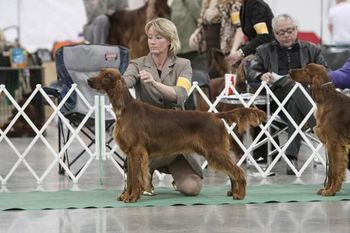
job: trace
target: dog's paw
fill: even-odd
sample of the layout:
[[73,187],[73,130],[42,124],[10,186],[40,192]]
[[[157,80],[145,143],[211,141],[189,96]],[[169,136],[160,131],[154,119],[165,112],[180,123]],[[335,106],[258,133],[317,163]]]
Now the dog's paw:
[[119,201],[124,201],[124,203],[127,198],[127,194],[124,192],[115,198]]
[[227,191],[227,196],[232,196],[232,198],[236,200],[240,200],[244,199],[245,195],[245,192],[233,192],[232,190],[228,190],[230,191]]
[[327,196],[333,196],[337,193],[335,191],[328,189],[321,189],[320,190],[319,189],[317,193],[318,195]]
[[232,196],[234,200],[243,200],[245,196],[244,195],[234,194],[232,195],[234,196]]
[[123,201],[126,203],[132,203],[136,202],[140,199],[140,195],[131,195]]

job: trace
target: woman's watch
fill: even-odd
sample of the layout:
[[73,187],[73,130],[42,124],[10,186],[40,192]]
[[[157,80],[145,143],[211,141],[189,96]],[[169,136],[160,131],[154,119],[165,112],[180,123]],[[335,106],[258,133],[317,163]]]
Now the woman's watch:
[[238,51],[237,49],[237,54],[238,52],[239,56],[243,58],[244,56],[245,58],[245,55],[243,51],[241,50],[243,49],[239,49]]

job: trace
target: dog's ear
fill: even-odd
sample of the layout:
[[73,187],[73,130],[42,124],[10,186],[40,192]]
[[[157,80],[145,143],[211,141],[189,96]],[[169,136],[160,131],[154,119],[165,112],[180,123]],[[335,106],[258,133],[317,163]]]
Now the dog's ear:
[[329,77],[328,77],[326,68],[324,66],[317,64],[315,64],[311,63],[306,66],[306,68],[305,68],[309,77],[311,86],[316,87],[314,86],[319,86],[329,81]]
[[313,86],[311,89],[311,95],[313,99],[316,103],[319,102],[323,102],[324,100],[324,89],[323,91],[322,86]]
[[110,72],[105,72],[104,74],[104,78],[112,79],[113,77],[112,73]]
[[323,102],[325,101],[331,96],[330,93],[331,92],[335,89],[334,88],[332,85],[321,85],[319,86],[314,86],[311,90],[311,95],[315,102]]
[[319,74],[315,73],[311,74],[310,73],[311,85],[312,87],[316,87],[322,85],[321,78]]

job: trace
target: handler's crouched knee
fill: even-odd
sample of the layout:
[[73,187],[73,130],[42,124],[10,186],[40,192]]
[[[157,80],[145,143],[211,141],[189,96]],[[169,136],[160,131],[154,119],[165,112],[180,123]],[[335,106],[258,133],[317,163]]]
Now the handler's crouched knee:
[[195,175],[191,175],[187,177],[180,183],[181,182],[176,182],[176,184],[177,190],[185,195],[191,196],[195,196],[198,195],[201,190],[202,186],[202,179],[199,177]]

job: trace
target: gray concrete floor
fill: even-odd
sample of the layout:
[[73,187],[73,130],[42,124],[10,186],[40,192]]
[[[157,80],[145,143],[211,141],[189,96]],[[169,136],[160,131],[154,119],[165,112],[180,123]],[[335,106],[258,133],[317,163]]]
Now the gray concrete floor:
[[[0,211],[0,233],[23,233],[50,232],[54,233],[69,232],[99,233],[110,232],[235,232],[243,233],[248,232],[330,232],[334,233],[345,232],[350,232],[350,202],[341,201],[337,202],[283,203],[265,204],[188,206],[128,208],[81,209],[26,211]],[[1,191],[13,192],[18,191],[45,190],[72,189],[121,188],[123,184],[123,176],[110,164],[106,163],[103,167],[103,184],[100,183],[98,163],[94,160],[85,175],[80,179],[78,184],[74,184],[66,176],[58,175],[56,167],[50,172],[42,184],[38,185],[34,177],[22,163],[6,184],[1,186]],[[325,168],[321,165],[309,166],[301,177],[289,176],[285,174],[286,166],[285,162],[279,162],[273,170],[277,174],[271,177],[263,178],[256,175],[256,169],[251,167],[246,169],[248,185],[301,183],[310,184],[322,184],[325,176]],[[41,175],[44,170],[40,167],[44,164],[51,164],[54,158],[50,156],[47,148],[38,141],[35,147],[29,151],[25,161]],[[7,142],[1,141],[1,156],[0,175],[4,177],[10,170],[17,158]],[[227,183],[227,178],[220,174],[209,171],[205,171],[204,185],[223,185]],[[18,150],[23,151],[32,140],[27,138],[11,139]],[[53,147],[57,145],[56,128],[50,128],[47,132],[46,138]],[[154,179],[155,186],[169,186],[172,180],[170,176],[166,176],[164,180]],[[302,148],[300,161],[306,160],[302,156],[304,148]]]

